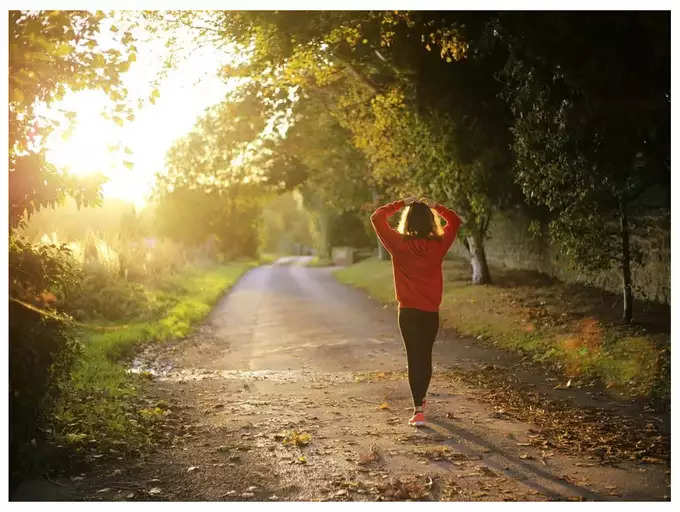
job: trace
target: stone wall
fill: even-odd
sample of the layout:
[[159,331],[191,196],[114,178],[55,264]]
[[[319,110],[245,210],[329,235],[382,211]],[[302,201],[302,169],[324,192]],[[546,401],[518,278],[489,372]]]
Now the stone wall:
[[[572,269],[565,257],[561,255],[559,250],[548,242],[547,235],[536,239],[529,232],[529,219],[519,212],[497,214],[490,227],[490,236],[486,243],[486,251],[488,262],[492,265],[507,268],[538,271],[557,278],[565,282],[576,282],[590,284],[617,293],[621,292],[622,283],[620,273],[614,270],[593,275]],[[642,246],[645,259],[642,265],[633,265],[632,272],[635,297],[668,304],[670,299],[670,226],[665,226],[663,220],[647,222],[651,227],[643,235],[634,235],[637,243]],[[465,256],[465,249],[457,242],[451,250],[460,256]]]

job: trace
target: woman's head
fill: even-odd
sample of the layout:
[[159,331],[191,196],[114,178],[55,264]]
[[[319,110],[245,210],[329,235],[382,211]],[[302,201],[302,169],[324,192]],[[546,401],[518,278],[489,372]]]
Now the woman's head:
[[441,237],[443,233],[438,216],[424,203],[415,201],[403,209],[398,229],[399,233],[410,238],[422,238],[437,239]]

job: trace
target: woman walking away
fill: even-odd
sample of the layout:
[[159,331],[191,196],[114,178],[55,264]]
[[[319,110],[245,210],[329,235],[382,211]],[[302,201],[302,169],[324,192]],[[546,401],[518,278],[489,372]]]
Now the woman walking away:
[[[423,408],[432,373],[432,349],[439,326],[439,308],[442,296],[443,284],[441,264],[444,257],[454,240],[462,220],[455,212],[427,199],[417,201],[414,196],[379,207],[371,216],[372,225],[386,250],[391,254],[396,298],[399,304],[398,321],[407,355],[409,383],[414,405],[414,415],[409,421],[409,425],[420,426],[425,424]],[[404,207],[398,229],[394,230],[388,223],[388,218]],[[446,225],[442,230],[438,215],[444,218]]]

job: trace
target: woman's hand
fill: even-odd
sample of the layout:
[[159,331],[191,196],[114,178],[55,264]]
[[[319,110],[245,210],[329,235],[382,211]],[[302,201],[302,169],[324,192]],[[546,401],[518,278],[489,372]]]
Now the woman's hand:
[[417,201],[417,197],[413,196],[409,196],[403,200],[406,206],[410,205],[414,202]]

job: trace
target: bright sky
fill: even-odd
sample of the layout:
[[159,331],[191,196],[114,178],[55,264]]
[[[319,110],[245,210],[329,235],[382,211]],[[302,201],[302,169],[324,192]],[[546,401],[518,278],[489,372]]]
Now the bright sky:
[[[165,154],[174,140],[186,134],[204,109],[221,101],[234,86],[234,82],[226,83],[217,77],[216,71],[232,57],[223,50],[205,48],[195,50],[160,83],[160,96],[153,105],[149,103],[142,109],[135,111],[136,118],[120,127],[100,115],[109,101],[102,91],[84,91],[71,94],[53,108],[77,112],[77,126],[71,137],[64,141],[61,131],[53,133],[48,141],[48,160],[59,167],[69,167],[71,172],[82,175],[100,171],[110,178],[103,188],[104,196],[129,200],[139,207],[143,206],[153,186],[155,173],[163,170]],[[152,83],[168,51],[161,40],[156,39],[150,42],[137,42],[137,58],[123,78],[131,98],[148,97],[153,89]],[[109,151],[108,147],[118,145],[132,149],[132,154]],[[134,167],[130,170],[122,164],[123,160],[134,162]]]

